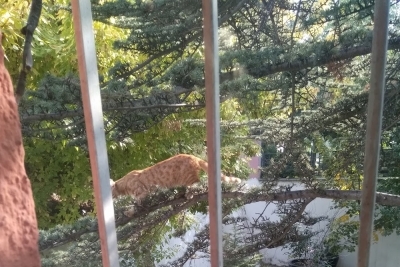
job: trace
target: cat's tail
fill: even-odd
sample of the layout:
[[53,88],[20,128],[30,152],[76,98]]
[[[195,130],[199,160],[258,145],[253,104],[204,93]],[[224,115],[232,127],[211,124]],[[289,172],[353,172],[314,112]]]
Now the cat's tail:
[[[241,179],[233,177],[231,177],[227,176],[222,173],[221,174],[221,179],[223,182],[230,183],[237,183],[237,184],[241,183]],[[199,158],[198,163],[201,169],[205,171],[208,175],[208,163],[205,161]]]
[[112,198],[116,198],[118,195],[115,184],[117,183],[111,179],[110,180],[110,184],[112,196]]

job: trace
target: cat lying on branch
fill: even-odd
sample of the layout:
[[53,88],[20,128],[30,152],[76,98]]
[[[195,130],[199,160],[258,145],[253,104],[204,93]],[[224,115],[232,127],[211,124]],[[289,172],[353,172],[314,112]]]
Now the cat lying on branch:
[[[192,155],[183,154],[179,154],[156,164],[143,170],[133,170],[117,181],[110,180],[113,199],[123,195],[130,195],[139,202],[149,194],[157,189],[157,187],[167,188],[171,188],[183,186],[189,187],[194,184],[200,182],[200,170],[204,170],[208,175],[208,163],[205,161]],[[241,183],[241,179],[227,176],[221,173],[221,181],[228,183]]]

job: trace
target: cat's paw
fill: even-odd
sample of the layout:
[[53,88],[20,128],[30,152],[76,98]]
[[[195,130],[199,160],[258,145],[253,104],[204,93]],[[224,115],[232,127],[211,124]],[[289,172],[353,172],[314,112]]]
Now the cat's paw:
[[188,190],[185,194],[185,198],[188,200],[192,199],[194,195],[193,194],[192,192],[188,192]]
[[242,183],[242,180],[239,178],[237,178],[233,177],[234,181],[234,183],[238,184]]
[[239,184],[243,181],[239,178],[233,177],[228,177],[229,181],[227,182],[235,184]]
[[127,217],[133,217],[134,213],[134,211],[135,211],[133,207],[123,212],[123,214]]

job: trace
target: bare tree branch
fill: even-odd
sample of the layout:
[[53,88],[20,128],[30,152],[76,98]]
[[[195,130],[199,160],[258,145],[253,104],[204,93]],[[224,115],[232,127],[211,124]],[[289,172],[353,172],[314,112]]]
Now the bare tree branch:
[[17,84],[16,91],[16,99],[18,103],[25,91],[27,74],[31,69],[33,65],[33,59],[31,49],[33,38],[33,34],[35,30],[38,25],[41,13],[42,7],[42,0],[32,0],[31,7],[26,26],[23,27],[21,31],[25,36],[25,40],[23,52],[22,64],[22,68],[20,72],[19,77]]

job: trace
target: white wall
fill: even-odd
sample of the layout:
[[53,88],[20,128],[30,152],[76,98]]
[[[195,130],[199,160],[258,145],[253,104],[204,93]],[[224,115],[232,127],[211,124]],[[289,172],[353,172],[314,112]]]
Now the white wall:
[[[370,267],[400,267],[400,237],[394,233],[392,235],[384,237],[385,236],[379,236],[378,242],[372,244],[371,248]],[[340,256],[338,267],[352,267],[357,266],[357,252],[352,253],[348,253],[344,252]]]

